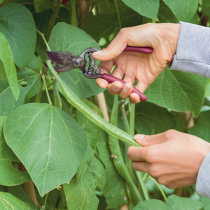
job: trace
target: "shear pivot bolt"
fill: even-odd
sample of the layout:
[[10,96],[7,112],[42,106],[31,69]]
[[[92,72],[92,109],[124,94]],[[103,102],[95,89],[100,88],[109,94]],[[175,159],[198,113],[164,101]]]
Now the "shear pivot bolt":
[[80,65],[80,61],[78,60],[74,60],[73,63],[74,66],[77,67]]

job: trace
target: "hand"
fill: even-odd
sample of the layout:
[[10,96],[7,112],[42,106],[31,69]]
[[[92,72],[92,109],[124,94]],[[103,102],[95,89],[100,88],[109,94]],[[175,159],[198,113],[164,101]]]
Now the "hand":
[[[112,95],[119,94],[122,98],[126,98],[130,96],[130,101],[133,103],[137,103],[140,101],[139,97],[136,93],[132,93],[132,86],[137,79],[138,81],[136,88],[143,92],[144,92],[149,84],[151,84],[172,60],[176,52],[180,26],[180,24],[153,24],[148,24],[122,29],[108,47],[100,51],[93,53],[94,58],[102,61],[99,66],[102,73],[106,73],[110,72],[113,66],[116,65],[112,75],[121,79],[124,77],[124,81],[128,83],[123,86],[120,82],[115,82],[108,85],[108,82],[102,79],[97,79],[96,81],[99,86],[103,88],[107,88]],[[149,47],[154,49],[153,53],[149,54],[145,54],[133,52],[122,52],[126,46]]]
[[141,171],[149,174],[156,179],[159,183],[164,185],[169,188],[173,189],[179,187],[184,186],[195,185],[199,169],[204,158],[210,150],[210,144],[207,142],[197,137],[188,134],[182,133],[174,130],[170,130],[160,134],[150,136],[146,136],[138,134],[134,137],[136,141],[144,147],[129,147],[127,154],[132,161],[131,165],[134,170]]

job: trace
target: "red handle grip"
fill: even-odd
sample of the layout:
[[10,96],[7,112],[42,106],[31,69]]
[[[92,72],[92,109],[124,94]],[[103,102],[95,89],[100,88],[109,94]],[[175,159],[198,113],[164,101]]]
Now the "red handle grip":
[[123,52],[138,52],[146,54],[149,54],[153,52],[153,49],[149,47],[135,47],[127,46],[124,50]]
[[[122,83],[124,85],[126,82],[120,79],[108,74],[104,73],[102,77],[102,79],[104,79],[110,83],[112,83],[116,81],[118,81]],[[134,87],[133,88],[132,92],[137,93],[139,96],[141,101],[146,101],[147,99],[147,98],[144,94]]]

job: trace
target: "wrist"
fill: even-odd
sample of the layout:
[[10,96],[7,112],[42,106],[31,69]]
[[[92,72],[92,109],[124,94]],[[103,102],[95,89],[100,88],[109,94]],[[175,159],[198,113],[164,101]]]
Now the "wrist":
[[164,44],[165,42],[167,46],[168,45],[170,52],[168,50],[168,54],[170,54],[170,55],[169,62],[173,60],[173,58],[176,53],[178,41],[180,29],[180,24],[168,23],[165,23],[161,24],[156,24],[157,27],[161,30],[163,38]]

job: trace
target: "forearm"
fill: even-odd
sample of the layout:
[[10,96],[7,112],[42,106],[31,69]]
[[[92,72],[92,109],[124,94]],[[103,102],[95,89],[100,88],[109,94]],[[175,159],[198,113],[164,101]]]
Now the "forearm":
[[192,24],[186,23],[181,22],[181,24],[179,36],[176,53],[173,59],[172,65],[171,65],[170,69],[173,70],[179,70],[185,72],[197,74],[205,77],[210,78],[210,46],[209,48],[210,40],[210,29],[206,27],[196,25]]

